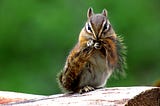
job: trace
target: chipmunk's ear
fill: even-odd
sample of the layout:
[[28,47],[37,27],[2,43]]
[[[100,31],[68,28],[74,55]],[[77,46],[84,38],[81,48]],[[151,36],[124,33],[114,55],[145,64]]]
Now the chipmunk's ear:
[[102,14],[103,15],[107,17],[108,15],[108,13],[106,9],[103,9]]
[[89,19],[94,13],[92,8],[91,7],[88,9],[87,16]]

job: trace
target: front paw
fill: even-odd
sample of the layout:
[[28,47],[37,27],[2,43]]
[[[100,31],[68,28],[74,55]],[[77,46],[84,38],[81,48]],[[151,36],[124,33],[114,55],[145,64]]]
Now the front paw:
[[101,46],[99,42],[97,42],[94,44],[94,48],[97,49],[101,49]]
[[90,40],[87,42],[87,46],[90,47],[94,47],[96,49],[101,49],[101,47],[102,47],[100,42],[92,40]]
[[87,46],[90,47],[94,45],[94,44],[93,40],[89,40],[87,43]]

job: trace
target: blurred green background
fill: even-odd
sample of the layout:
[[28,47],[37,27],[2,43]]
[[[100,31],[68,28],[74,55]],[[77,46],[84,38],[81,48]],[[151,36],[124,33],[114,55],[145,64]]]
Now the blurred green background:
[[126,77],[111,78],[106,86],[119,86],[152,85],[154,81],[160,79],[160,12],[159,14],[160,6],[160,0],[103,0],[99,1],[95,0],[29,0],[1,0],[0,3],[0,90],[14,91],[21,92],[37,94],[43,94],[48,95],[53,94],[60,93],[60,90],[56,81],[56,74],[63,68],[66,57],[70,51],[77,41],[81,28],[83,27],[87,19],[86,14],[88,8],[93,7],[95,12],[101,12],[105,8],[108,10],[109,18],[117,34],[124,36],[126,44],[128,48],[128,54],[127,58],[128,68],[126,71],[127,75]]

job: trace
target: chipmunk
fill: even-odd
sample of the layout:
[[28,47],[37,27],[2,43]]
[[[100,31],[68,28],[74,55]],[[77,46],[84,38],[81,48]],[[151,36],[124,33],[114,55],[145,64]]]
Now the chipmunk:
[[107,12],[106,8],[100,14],[96,14],[94,13],[92,8],[89,8],[87,13],[87,17],[88,19],[85,25],[82,29],[79,35],[78,43],[75,46],[71,51],[68,56],[63,70],[60,72],[58,77],[59,83],[62,89],[69,92],[78,93],[82,93],[92,91],[96,89],[104,87],[108,79],[115,69],[116,70],[120,70],[118,71],[123,73],[126,60],[125,55],[126,57],[126,51],[125,53],[126,48],[123,43],[123,41],[120,36],[117,36],[114,31],[108,19]]

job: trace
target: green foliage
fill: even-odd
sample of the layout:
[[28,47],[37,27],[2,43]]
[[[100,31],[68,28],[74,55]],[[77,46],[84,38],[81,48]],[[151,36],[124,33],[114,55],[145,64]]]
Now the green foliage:
[[93,7],[95,12],[101,12],[104,7],[108,10],[109,18],[117,34],[123,36],[128,49],[128,53],[127,60],[128,65],[127,76],[124,78],[121,77],[118,79],[111,78],[108,83],[108,86],[120,86],[143,85],[151,85],[154,81],[158,79],[160,75],[160,48],[159,50],[160,42],[159,30],[160,26],[160,16],[159,12],[160,8],[160,1],[156,0],[125,0],[117,1],[109,0],[105,1],[87,0],[78,0],[80,1],[72,0],[1,0],[0,3],[0,74],[0,90],[6,90],[30,93],[41,94],[49,94],[60,93],[60,90],[56,81],[56,74],[62,69],[67,55],[77,41],[79,33],[81,29],[85,23],[86,19],[86,12],[89,7]]

